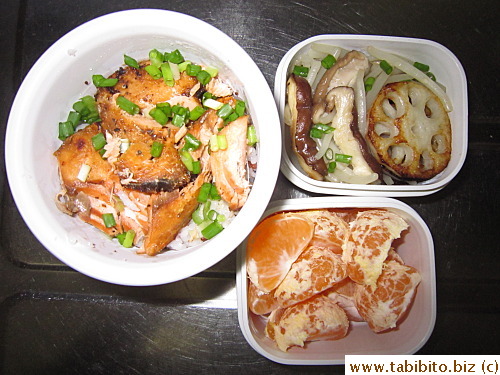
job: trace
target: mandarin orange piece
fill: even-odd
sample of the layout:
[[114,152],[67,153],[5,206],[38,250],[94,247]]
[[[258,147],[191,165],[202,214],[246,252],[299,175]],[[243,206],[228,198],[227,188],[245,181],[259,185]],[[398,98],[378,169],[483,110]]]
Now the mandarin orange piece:
[[269,292],[276,288],[281,282],[289,271],[291,266],[300,255],[310,242],[314,232],[314,224],[309,220],[291,213],[284,213],[283,212],[269,216],[259,223],[248,236],[246,256],[247,274],[256,287],[265,292]]
[[407,309],[411,302],[417,287],[421,280],[421,276],[417,270],[413,267],[401,264],[397,261],[391,260],[384,263],[384,268],[382,273],[378,279],[376,287],[368,286],[358,285],[354,296],[356,305],[360,314],[374,332],[381,332],[395,327],[398,321]]
[[340,306],[345,311],[349,321],[362,322],[364,320],[359,313],[356,306],[354,298],[354,294],[357,289],[357,284],[350,279],[346,278],[325,291],[324,294],[325,295]]
[[342,217],[336,213],[326,210],[308,210],[297,212],[298,215],[303,216],[311,220],[315,225],[314,234],[310,244],[311,245],[330,248],[333,251],[338,254],[342,254],[342,248],[348,237],[349,231],[348,225]]
[[343,259],[347,264],[348,275],[351,279],[359,284],[375,286],[378,278],[382,272],[382,267],[394,239],[399,238],[402,231],[407,229],[408,225],[402,217],[390,211],[374,209],[360,212],[351,224],[351,230],[349,238],[344,248]]
[[342,260],[340,255],[334,253],[328,248],[313,246],[309,246],[292,265],[290,270],[274,292],[275,297],[281,307],[286,307],[307,299],[327,289],[336,283],[347,277],[346,265]]
[[279,307],[278,303],[275,297],[273,292],[267,293],[260,290],[250,281],[248,281],[248,306],[251,312],[258,315],[264,315],[269,313]]
[[346,336],[349,326],[349,322],[343,309],[335,303],[323,295],[319,294],[307,300],[286,308],[273,311],[270,315],[265,330],[266,336],[275,341],[279,349],[286,352],[289,347],[296,346],[304,347],[305,342],[320,340],[335,340],[340,339]]

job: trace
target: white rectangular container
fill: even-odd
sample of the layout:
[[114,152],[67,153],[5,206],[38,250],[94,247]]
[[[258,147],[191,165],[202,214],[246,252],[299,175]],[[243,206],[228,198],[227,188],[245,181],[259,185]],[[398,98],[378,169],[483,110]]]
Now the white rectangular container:
[[[429,40],[386,36],[360,35],[318,35],[302,41],[290,49],[282,59],[276,72],[274,94],[281,120],[283,140],[283,149],[281,170],[290,181],[299,187],[311,192],[334,195],[377,196],[397,197],[420,196],[428,195],[438,191],[448,184],[457,174],[464,163],[467,151],[468,135],[468,116],[467,83],[464,70],[460,62],[452,52],[440,44]],[[442,84],[446,87],[446,91],[452,102],[454,108],[449,114],[452,130],[452,148],[451,159],[446,169],[432,179],[413,185],[370,185],[339,183],[315,180],[306,175],[300,167],[291,146],[290,131],[283,121],[286,98],[286,81],[294,60],[296,56],[308,50],[313,43],[329,44],[347,49],[365,51],[369,45],[417,61],[426,63]]]
[[417,290],[415,298],[404,320],[398,324],[398,328],[384,333],[377,334],[371,331],[366,323],[351,323],[352,327],[345,338],[335,341],[319,341],[307,343],[304,348],[296,347],[290,348],[286,353],[279,350],[273,342],[265,336],[264,330],[267,318],[249,312],[247,301],[246,241],[242,243],[238,249],[237,284],[238,315],[240,327],[246,340],[257,352],[271,360],[282,364],[311,365],[344,364],[345,354],[413,354],[425,344],[433,330],[436,317],[436,289],[433,240],[429,229],[417,212],[407,205],[391,198],[375,197],[320,197],[283,200],[271,203],[263,218],[275,212],[294,210],[329,208],[382,208],[390,210],[402,216],[409,224],[408,230],[397,248],[398,253],[404,259],[405,263],[414,267],[421,273],[422,280]]

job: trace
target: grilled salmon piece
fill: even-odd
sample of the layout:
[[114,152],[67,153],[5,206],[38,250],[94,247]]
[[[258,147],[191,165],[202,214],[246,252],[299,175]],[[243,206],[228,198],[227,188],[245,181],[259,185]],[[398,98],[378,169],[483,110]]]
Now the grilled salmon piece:
[[[113,174],[111,165],[105,160],[101,156],[94,148],[92,141],[92,137],[102,132],[98,124],[92,124],[78,131],[66,139],[60,147],[54,154],[58,161],[60,177],[64,186],[71,194],[75,193],[77,188],[83,186],[87,183],[101,184],[105,181],[113,180],[119,181]],[[86,164],[91,168],[85,183],[80,181],[77,177],[83,164]]]
[[211,153],[210,164],[211,170],[213,174],[216,186],[222,198],[228,203],[231,210],[239,210],[245,202],[249,194],[250,186],[246,176],[247,148],[247,138],[248,116],[242,116],[225,126],[218,134],[226,136],[227,142],[227,148],[224,150],[220,150]]
[[198,175],[196,179],[181,190],[169,193],[166,195],[157,195],[153,200],[150,212],[150,229],[144,243],[144,250],[148,255],[153,256],[162,251],[170,242],[174,240],[179,231],[188,224],[191,219],[192,214],[196,209],[198,205],[197,197],[200,189],[203,183],[209,181],[209,173],[205,171]]

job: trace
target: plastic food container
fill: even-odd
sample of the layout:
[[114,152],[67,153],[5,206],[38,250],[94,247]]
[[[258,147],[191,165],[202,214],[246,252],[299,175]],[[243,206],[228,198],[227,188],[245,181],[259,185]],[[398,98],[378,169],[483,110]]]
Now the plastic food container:
[[[468,110],[466,77],[460,61],[445,47],[435,42],[429,40],[384,36],[358,35],[319,35],[300,42],[289,50],[282,59],[276,73],[274,93],[282,124],[283,150],[281,169],[284,174],[292,183],[305,190],[316,193],[340,195],[403,197],[428,195],[440,190],[453,179],[462,167],[467,153],[468,133]],[[452,148],[451,159],[446,169],[438,175],[429,180],[410,185],[369,185],[338,183],[323,181],[318,181],[307,176],[302,170],[291,147],[290,130],[283,120],[286,97],[286,89],[287,73],[296,56],[310,48],[313,43],[329,44],[347,49],[366,51],[367,46],[371,46],[409,58],[414,61],[425,62],[443,85],[453,104],[453,110],[449,114],[452,130]]]
[[409,228],[402,241],[398,240],[397,251],[408,265],[415,267],[421,274],[422,280],[417,290],[414,301],[406,315],[396,329],[383,333],[377,334],[371,331],[366,323],[351,323],[351,329],[345,338],[335,341],[319,341],[307,343],[304,348],[292,347],[286,352],[280,351],[271,340],[263,334],[267,319],[249,312],[247,301],[247,279],[245,259],[246,255],[246,241],[242,243],[238,249],[237,282],[238,314],[240,327],[248,343],[260,354],[277,363],[297,365],[315,365],[344,364],[345,354],[375,354],[413,354],[426,343],[433,330],[436,317],[436,289],[433,240],[429,229],[417,212],[407,205],[391,198],[375,197],[326,197],[321,197],[283,200],[271,203],[263,218],[278,211],[330,208],[384,208],[398,213],[408,222]]
[[[6,163],[9,182],[17,207],[28,226],[41,243],[54,255],[69,266],[96,279],[123,285],[154,285],[172,282],[197,274],[221,260],[237,247],[257,222],[266,208],[273,191],[279,170],[280,156],[280,145],[274,141],[280,137],[279,118],[271,91],[263,75],[254,62],[238,44],[218,29],[196,18],[171,11],[149,9],[124,11],[103,16],[81,25],[61,38],[45,52],[28,73],[17,94],[9,118],[6,137]],[[60,212],[53,200],[60,189],[57,162],[53,154],[61,143],[58,139],[58,122],[65,121],[72,104],[85,95],[93,95],[96,87],[84,83],[91,80],[92,74],[110,74],[123,64],[123,55],[127,54],[139,60],[148,58],[148,53],[153,47],[163,51],[180,50],[186,59],[218,68],[220,76],[230,81],[236,91],[245,100],[259,139],[259,162],[252,190],[246,203],[228,229],[200,246],[181,251],[169,251],[154,257],[137,255],[133,249],[126,249],[91,226]]]

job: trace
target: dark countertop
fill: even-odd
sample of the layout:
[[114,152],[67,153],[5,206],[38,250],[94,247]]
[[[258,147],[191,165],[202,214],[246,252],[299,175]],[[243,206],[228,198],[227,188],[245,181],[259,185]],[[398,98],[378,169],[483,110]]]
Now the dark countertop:
[[[2,68],[0,79],[0,127],[4,135],[11,103],[23,78],[39,56],[62,35],[86,21],[113,11],[136,8],[157,8],[174,10],[198,17],[227,33],[247,51],[263,72],[272,89],[278,63],[287,50],[298,42],[313,35],[331,33],[395,35],[431,39],[449,48],[462,61],[468,80],[469,112],[469,142],[466,162],[457,177],[441,191],[431,196],[401,199],[419,213],[427,223],[434,237],[437,281],[437,320],[433,335],[417,354],[500,354],[500,247],[497,234],[500,221],[500,200],[496,195],[500,181],[500,108],[498,91],[500,84],[500,42],[497,16],[500,9],[497,0],[475,1],[421,1],[415,2],[373,1],[205,1],[114,1],[10,0],[0,2],[0,45]],[[91,279],[74,271],[57,260],[36,240],[24,223],[13,202],[5,175],[3,135],[0,140],[2,162],[0,168],[0,374],[63,373],[79,374],[236,373],[343,373],[343,366],[294,367],[276,364],[259,355],[246,342],[238,325],[235,288],[235,252],[208,270],[186,280],[163,286],[137,288],[112,285]],[[280,173],[273,199],[309,196],[307,192],[297,189]]]

